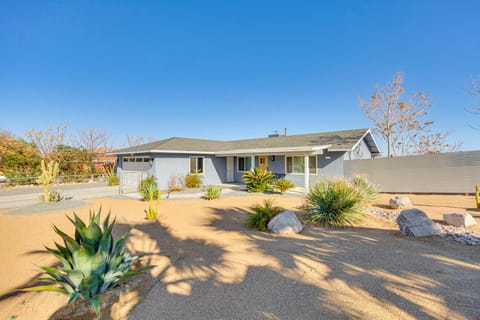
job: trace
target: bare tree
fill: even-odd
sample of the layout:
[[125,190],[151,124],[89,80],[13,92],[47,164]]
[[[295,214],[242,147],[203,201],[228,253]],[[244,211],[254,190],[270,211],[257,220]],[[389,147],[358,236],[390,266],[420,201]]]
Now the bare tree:
[[29,139],[36,146],[43,158],[47,158],[48,159],[54,150],[55,146],[65,144],[65,138],[66,130],[68,126],[60,123],[55,127],[50,126],[45,130],[37,130],[33,128],[25,133]]
[[451,152],[460,151],[463,144],[462,142],[448,143],[447,140],[450,135],[450,132],[441,133],[439,132],[433,133],[429,130],[425,130],[425,132],[420,132],[412,136],[409,141],[407,149],[407,154],[416,154],[420,155],[425,154],[434,154],[446,152]]
[[109,148],[109,144],[111,136],[111,134],[105,130],[92,128],[90,129],[84,129],[78,130],[77,136],[73,137],[73,141],[76,147],[87,150],[90,154],[103,153]]
[[367,117],[374,123],[375,127],[374,131],[380,135],[387,143],[387,156],[390,157],[397,155],[402,155],[416,153],[428,153],[425,151],[419,151],[428,146],[434,150],[438,150],[440,143],[442,151],[446,146],[445,139],[448,134],[444,134],[432,133],[428,128],[434,122],[423,120],[428,112],[428,108],[432,106],[431,98],[422,92],[412,93],[406,99],[402,99],[405,90],[402,86],[405,76],[401,73],[396,73],[392,81],[382,88],[377,85],[375,92],[367,102],[359,98],[359,103],[361,108]]
[[[480,115],[480,81],[477,79],[472,79],[472,87],[469,91],[470,95],[475,98],[479,98],[479,100],[478,105],[472,108],[466,110],[469,112],[476,115]],[[471,125],[471,127],[477,130],[480,130],[480,126]]]
[[128,147],[134,147],[140,145],[144,143],[145,139],[144,137],[137,137],[131,136],[127,134],[126,136],[127,140]]

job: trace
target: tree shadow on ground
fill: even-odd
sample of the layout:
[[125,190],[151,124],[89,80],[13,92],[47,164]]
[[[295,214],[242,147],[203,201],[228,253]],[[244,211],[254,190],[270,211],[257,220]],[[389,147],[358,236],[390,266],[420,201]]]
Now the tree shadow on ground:
[[[281,263],[277,268],[261,268],[255,267],[253,273],[275,273],[276,283],[283,282],[278,278],[295,279],[300,292],[305,289],[304,295],[310,298],[312,294],[316,297],[309,307],[316,310],[318,303],[322,305],[322,311],[309,316],[303,316],[304,309],[299,307],[297,316],[307,319],[319,318],[319,315],[331,318],[361,318],[384,315],[430,319],[450,317],[479,318],[480,314],[477,306],[480,302],[480,271],[478,255],[478,249],[436,238],[423,239],[404,237],[397,231],[371,228],[361,228],[330,229],[315,227],[306,227],[302,235],[288,236],[280,236],[246,229],[243,224],[247,212],[239,208],[224,210],[212,208],[216,217],[209,225],[212,229],[242,232],[251,244],[259,251]],[[274,285],[275,291],[290,297],[288,285]],[[279,311],[275,319],[289,318]],[[282,305],[288,304],[288,299],[280,299]],[[264,286],[270,286],[273,282],[267,282]],[[245,281],[249,281],[248,272]]]

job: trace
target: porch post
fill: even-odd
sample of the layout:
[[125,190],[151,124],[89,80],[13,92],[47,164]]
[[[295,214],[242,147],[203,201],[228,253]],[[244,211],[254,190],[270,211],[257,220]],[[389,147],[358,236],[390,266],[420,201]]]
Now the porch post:
[[251,164],[252,168],[251,166],[251,171],[254,171],[255,165],[255,155],[251,155]]
[[304,160],[304,184],[305,192],[308,193],[309,189],[309,155],[305,155]]

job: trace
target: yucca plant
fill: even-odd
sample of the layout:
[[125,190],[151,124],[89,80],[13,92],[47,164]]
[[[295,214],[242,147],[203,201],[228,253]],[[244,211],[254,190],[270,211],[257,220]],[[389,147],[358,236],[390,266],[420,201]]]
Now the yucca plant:
[[378,200],[378,194],[377,187],[372,183],[365,178],[359,176],[355,176],[352,180],[352,184],[358,189],[363,196],[366,202],[368,203],[372,203]]
[[283,193],[289,189],[291,189],[295,187],[295,186],[291,181],[284,179],[280,179],[276,181],[273,186],[274,188],[279,190],[282,194]]
[[306,197],[307,203],[304,208],[305,211],[304,218],[309,223],[327,226],[343,226],[348,224],[353,225],[361,220],[365,206],[365,201],[364,197],[359,190],[348,181],[344,180],[329,180],[325,179],[318,182],[312,187]]
[[271,183],[275,178],[275,175],[270,171],[261,169],[256,167],[253,171],[244,172],[246,173],[242,177],[242,181],[247,184],[247,188],[248,192],[261,192],[270,190],[272,188]]
[[144,210],[146,215],[146,219],[149,220],[154,220],[157,218],[159,205],[161,195],[159,194],[156,201],[155,209],[153,206],[153,191],[151,191],[149,203],[149,208],[146,210]]
[[80,298],[90,303],[99,319],[101,319],[100,305],[102,294],[122,283],[132,276],[139,274],[153,267],[149,266],[132,270],[132,265],[139,261],[139,256],[132,256],[125,252],[124,245],[128,233],[124,233],[116,243],[113,241],[112,231],[115,223],[115,219],[109,224],[110,212],[103,222],[103,232],[100,226],[101,207],[97,214],[90,210],[88,227],[74,212],[74,218],[66,217],[75,225],[75,235],[73,239],[54,225],[54,230],[63,240],[64,246],[55,242],[56,249],[45,247],[52,254],[61,262],[61,266],[53,267],[40,267],[48,275],[39,279],[50,284],[26,288],[25,291],[49,291],[58,292],[69,296],[68,303]]
[[248,228],[256,229],[262,231],[267,229],[267,225],[270,220],[285,209],[275,206],[273,200],[269,199],[265,199],[262,204],[258,204],[252,207],[251,206],[251,211],[248,215],[245,224]]

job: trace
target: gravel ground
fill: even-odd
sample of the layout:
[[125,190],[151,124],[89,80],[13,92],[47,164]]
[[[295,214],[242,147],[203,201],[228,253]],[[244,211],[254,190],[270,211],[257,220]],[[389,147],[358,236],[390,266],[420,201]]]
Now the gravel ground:
[[[460,242],[464,244],[473,246],[480,245],[480,233],[463,228],[448,225],[437,223],[440,228],[442,237],[448,240],[452,240]],[[396,221],[399,214],[397,211],[380,208],[373,207],[369,207],[367,211],[368,214],[379,217],[386,218],[386,219]]]

